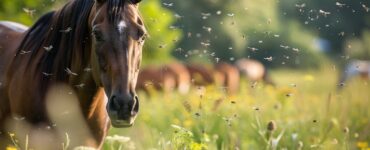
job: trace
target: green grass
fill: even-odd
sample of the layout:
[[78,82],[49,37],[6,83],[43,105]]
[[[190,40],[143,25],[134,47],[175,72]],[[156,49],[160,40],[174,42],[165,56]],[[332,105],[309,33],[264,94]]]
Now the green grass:
[[[266,86],[259,83],[252,89],[248,80],[243,80],[239,95],[227,96],[222,87],[216,87],[212,86],[201,89],[194,87],[188,95],[180,95],[176,93],[154,93],[152,97],[148,97],[145,93],[140,93],[141,100],[140,113],[133,128],[124,129],[111,129],[110,134],[130,137],[130,141],[122,143],[109,141],[105,144],[105,149],[110,149],[115,146],[115,150],[120,144],[123,149],[195,149],[312,149],[366,149],[370,139],[370,116],[369,105],[370,87],[367,80],[353,79],[346,85],[342,91],[337,91],[337,73],[330,69],[318,71],[307,71],[281,70],[272,72],[273,78],[277,83],[276,87]],[[271,120],[276,124],[276,130],[267,131],[267,125]]]

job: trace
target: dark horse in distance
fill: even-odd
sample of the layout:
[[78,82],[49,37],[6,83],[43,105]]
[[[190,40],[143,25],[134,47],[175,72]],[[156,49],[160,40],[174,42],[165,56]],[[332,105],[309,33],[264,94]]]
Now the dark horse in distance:
[[[45,14],[31,27],[27,29],[15,23],[7,22],[0,22],[0,145],[0,150],[9,144],[9,136],[4,123],[14,118],[21,118],[33,126],[45,124],[52,124],[51,120],[47,113],[46,107],[48,90],[57,85],[63,84],[69,86],[78,99],[79,108],[91,134],[93,142],[80,144],[97,148],[101,147],[110,125],[119,128],[132,126],[139,110],[139,100],[135,91],[142,53],[142,48],[146,34],[146,30],[139,13],[138,6],[139,0],[70,0],[62,9]],[[80,137],[69,137],[73,140]]]

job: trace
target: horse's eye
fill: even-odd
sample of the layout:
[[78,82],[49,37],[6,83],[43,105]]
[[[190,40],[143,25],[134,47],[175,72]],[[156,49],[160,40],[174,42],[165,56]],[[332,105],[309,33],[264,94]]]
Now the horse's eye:
[[103,42],[104,41],[104,37],[101,31],[97,30],[93,30],[93,34],[95,38],[96,41],[99,42]]

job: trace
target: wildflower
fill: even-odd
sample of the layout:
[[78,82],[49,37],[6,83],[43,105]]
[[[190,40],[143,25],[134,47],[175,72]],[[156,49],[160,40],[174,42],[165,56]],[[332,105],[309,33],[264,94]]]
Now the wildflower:
[[219,135],[215,134],[214,134],[212,138],[213,138],[214,142],[215,141],[219,139]]
[[74,150],[97,150],[95,148],[83,146],[77,146],[79,147],[75,147]]
[[183,130],[183,128],[177,125],[172,124],[171,126],[176,129],[179,130]]
[[208,134],[207,133],[203,133],[203,140],[206,142],[210,142],[211,140]]
[[184,133],[187,135],[192,136],[193,136],[193,133],[185,128],[182,127],[177,125],[172,124],[171,127],[177,130],[177,132]]
[[360,149],[364,149],[368,148],[368,143],[363,141],[359,141],[358,143],[357,141],[357,147]]
[[207,146],[203,144],[194,142],[191,142],[190,145],[190,149],[194,150],[198,150],[207,149]]
[[8,150],[16,150],[18,149],[12,146],[9,146],[5,149]]
[[270,142],[269,143],[274,141],[270,141],[273,140],[273,136],[272,138],[273,133],[276,129],[276,123],[274,121],[270,121],[267,125],[266,139]]
[[113,141],[114,142],[115,141],[121,143],[125,143],[129,141],[130,141],[130,137],[121,136],[117,135],[113,135],[115,136],[107,136],[106,139],[108,141]]
[[10,137],[14,137],[16,135],[13,133],[8,133]]
[[271,132],[275,130],[276,130],[277,127],[275,122],[273,120],[269,122],[267,126],[267,130]]
[[338,144],[338,141],[335,137],[332,141],[332,144],[335,144],[333,145]]
[[310,75],[305,75],[304,78],[305,81],[314,81],[315,77],[314,79],[314,76]]
[[298,136],[298,133],[293,133],[291,136],[294,141],[297,140]]
[[359,136],[359,134],[358,133],[354,133],[354,138],[358,138]]
[[330,122],[332,124],[330,125],[336,126],[340,125],[339,124],[337,119],[336,118],[332,118]]
[[173,120],[174,125],[175,124],[180,124],[180,120],[176,118]]
[[277,147],[280,139],[276,139],[274,137],[271,141],[271,146],[273,149]]
[[303,148],[304,145],[302,141],[299,141],[298,144],[299,149]]
[[348,132],[349,134],[349,128],[347,127],[346,126],[343,130],[343,132],[347,134]]
[[193,125],[193,121],[190,119],[186,119],[183,123],[184,126],[187,127],[191,127]]

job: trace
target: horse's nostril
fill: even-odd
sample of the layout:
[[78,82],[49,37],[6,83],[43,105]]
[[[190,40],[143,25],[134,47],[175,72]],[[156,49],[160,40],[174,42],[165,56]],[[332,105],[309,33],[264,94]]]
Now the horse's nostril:
[[125,95],[119,96],[121,95],[115,95],[110,98],[109,105],[109,111],[110,109],[112,113],[113,112],[117,113],[119,119],[126,119],[131,117],[136,116],[139,110],[139,97],[134,94],[132,95]]
[[134,100],[136,104],[137,102],[138,104],[139,100],[138,96],[135,95]]
[[139,100],[138,96],[135,95],[134,99],[133,112],[136,113],[139,111]]
[[118,110],[120,107],[118,100],[116,96],[112,96],[112,97],[110,101],[110,108],[116,110]]

